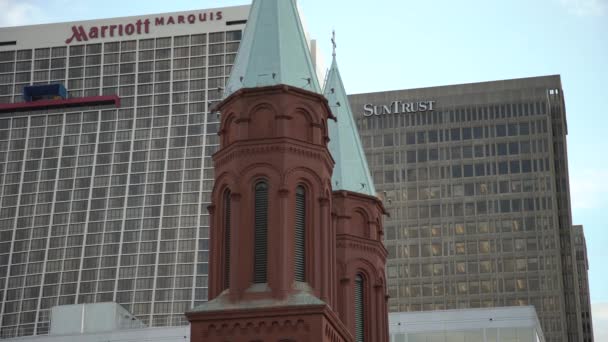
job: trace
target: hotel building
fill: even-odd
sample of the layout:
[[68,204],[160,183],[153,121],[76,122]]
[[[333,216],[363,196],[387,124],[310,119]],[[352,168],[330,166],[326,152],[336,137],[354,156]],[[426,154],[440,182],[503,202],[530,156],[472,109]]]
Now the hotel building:
[[[187,324],[182,313],[207,299],[208,245],[208,206],[213,182],[213,167],[210,157],[218,147],[218,116],[207,112],[208,107],[221,98],[225,81],[230,73],[249,11],[249,5],[196,11],[56,24],[0,28],[0,334],[1,338],[48,333],[50,308],[55,305],[116,301],[149,326]],[[68,98],[48,106],[36,101],[23,103],[23,86],[61,82],[68,89]]]
[[391,215],[385,222],[385,244],[390,254],[387,271],[390,311],[396,312],[534,305],[547,341],[582,341],[581,309],[571,217],[566,144],[567,125],[563,94],[559,75],[521,79],[351,95],[350,100],[377,190]]

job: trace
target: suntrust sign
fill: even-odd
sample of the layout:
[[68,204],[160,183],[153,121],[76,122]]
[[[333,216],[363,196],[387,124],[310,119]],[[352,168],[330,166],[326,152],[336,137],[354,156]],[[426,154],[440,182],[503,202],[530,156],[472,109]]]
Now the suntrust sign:
[[223,14],[221,10],[214,12],[204,12],[179,15],[174,15],[162,16],[151,19],[139,19],[130,23],[122,24],[117,24],[94,26],[86,28],[81,25],[75,25],[71,27],[72,35],[64,43],[69,44],[75,41],[79,42],[111,37],[115,37],[147,34],[150,33],[150,26],[162,26],[186,24],[195,24],[200,22],[213,21],[218,21],[223,19]]
[[426,100],[428,101],[406,102],[398,101],[394,101],[388,105],[384,105],[364,104],[364,116],[383,115],[411,113],[423,112],[430,111],[434,111],[434,105],[436,101]]

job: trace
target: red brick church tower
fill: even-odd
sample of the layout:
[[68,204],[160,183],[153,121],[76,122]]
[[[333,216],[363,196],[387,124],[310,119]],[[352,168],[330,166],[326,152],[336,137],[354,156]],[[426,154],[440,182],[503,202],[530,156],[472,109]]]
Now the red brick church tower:
[[225,92],[226,98],[215,108],[221,114],[219,151],[213,156],[216,174],[211,207],[211,243],[209,285],[209,301],[187,313],[191,326],[191,341],[228,342],[279,341],[388,342],[385,271],[386,251],[381,243],[383,206],[376,196],[334,58],[324,92],[319,86],[294,0],[254,0],[244,36]]

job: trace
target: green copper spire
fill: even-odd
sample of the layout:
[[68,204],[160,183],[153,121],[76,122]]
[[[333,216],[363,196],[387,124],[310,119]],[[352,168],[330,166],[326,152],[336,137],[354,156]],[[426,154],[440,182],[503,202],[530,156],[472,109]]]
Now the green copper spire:
[[223,94],[227,96],[240,89],[284,84],[319,93],[322,93],[316,76],[308,45],[298,12],[295,0],[253,0],[247,24],[231,74]]
[[330,140],[329,145],[329,149],[335,161],[335,165],[332,177],[332,185],[334,190],[347,190],[373,196],[376,196],[375,188],[371,177],[366,159],[348,100],[338,68],[334,52],[331,68],[328,73],[325,85],[324,94],[328,101],[333,114],[337,118],[337,122],[328,119],[328,127]]

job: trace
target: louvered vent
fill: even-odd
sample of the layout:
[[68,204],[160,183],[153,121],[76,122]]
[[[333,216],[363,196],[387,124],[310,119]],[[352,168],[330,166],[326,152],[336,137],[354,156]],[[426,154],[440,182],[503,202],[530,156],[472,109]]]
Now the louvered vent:
[[224,226],[225,234],[224,247],[225,259],[224,282],[224,288],[229,288],[230,284],[230,259],[231,227],[231,201],[230,197],[231,193],[228,189],[224,194]]
[[255,206],[254,245],[254,283],[263,283],[267,282],[267,235],[268,213],[268,187],[266,182],[262,181],[257,183],[255,187]]
[[361,275],[357,275],[355,281],[355,326],[356,342],[364,342],[364,291],[363,289],[364,285],[364,281]]
[[295,205],[296,203],[295,212],[295,230],[294,234],[295,238],[295,252],[294,259],[295,281],[305,282],[305,228],[305,189],[301,186],[296,187]]

